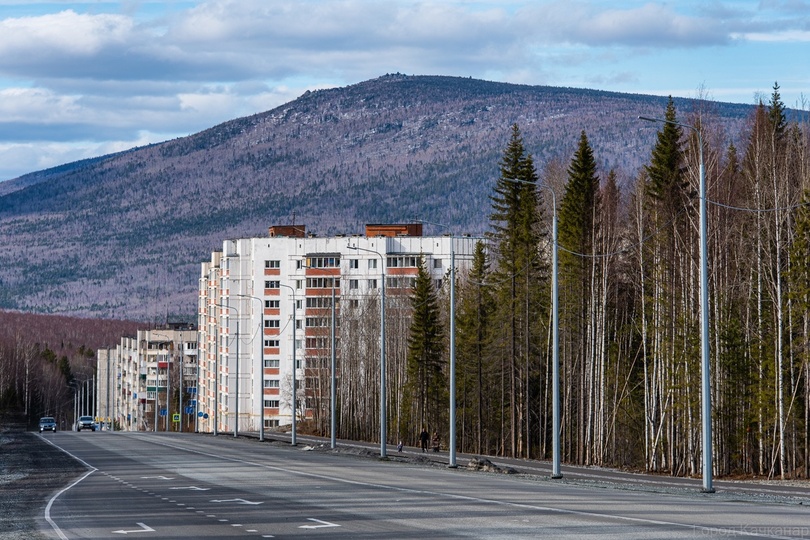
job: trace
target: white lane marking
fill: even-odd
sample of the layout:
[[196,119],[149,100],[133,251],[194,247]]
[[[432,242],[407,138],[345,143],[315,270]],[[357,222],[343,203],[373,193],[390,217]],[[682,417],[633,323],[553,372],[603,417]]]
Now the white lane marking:
[[67,451],[61,447],[42,437],[40,438],[79,462],[89,469],[87,473],[86,473],[74,482],[52,496],[48,502],[45,511],[45,518],[55,532],[61,540],[68,540],[67,536],[62,531],[58,525],[53,520],[50,513],[53,504],[58,497],[72,488],[81,482],[86,478],[98,470],[80,458]]
[[175,479],[173,477],[159,476],[144,476],[140,478],[143,479],[158,479],[167,481]]
[[[249,465],[299,476],[322,479],[344,484],[388,490],[420,495],[426,494],[434,496],[501,506],[549,512],[565,515],[571,515],[644,524],[666,526],[697,531],[709,535],[728,535],[728,528],[674,522],[602,513],[550,507],[475,497],[450,493],[415,489],[411,488],[366,482],[285,468],[233,457],[228,457],[163,442],[149,441],[150,443],[216,459]],[[735,534],[742,536],[755,536],[763,538],[771,538],[775,540],[791,540],[790,537],[775,535],[764,535],[760,532],[739,531],[735,530]]]
[[212,500],[209,502],[216,503],[220,503],[235,502],[239,504],[248,505],[259,505],[264,503],[262,502],[254,502],[239,498],[234,499],[218,500]]
[[318,525],[307,525],[299,526],[299,528],[306,529],[314,529],[323,528],[336,527],[340,527],[340,525],[320,520],[313,518],[308,518],[308,520],[318,523]]
[[171,487],[168,489],[173,490],[183,490],[202,491],[207,491],[211,489],[209,488],[203,488],[195,486],[188,486],[186,487]]
[[120,530],[112,531],[112,533],[119,534],[125,534],[123,535],[135,533],[151,532],[155,532],[155,530],[148,526],[143,523],[139,522],[135,524],[141,528],[136,530]]

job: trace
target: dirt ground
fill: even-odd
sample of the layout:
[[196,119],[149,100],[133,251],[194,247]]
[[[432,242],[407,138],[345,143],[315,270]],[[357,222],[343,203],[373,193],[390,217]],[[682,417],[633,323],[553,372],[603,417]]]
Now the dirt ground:
[[25,427],[12,419],[2,418],[0,422],[0,540],[43,540],[48,538],[38,531],[40,525],[36,520],[44,514],[44,509],[51,496],[85,471],[84,467],[41,439],[34,433],[25,431]]

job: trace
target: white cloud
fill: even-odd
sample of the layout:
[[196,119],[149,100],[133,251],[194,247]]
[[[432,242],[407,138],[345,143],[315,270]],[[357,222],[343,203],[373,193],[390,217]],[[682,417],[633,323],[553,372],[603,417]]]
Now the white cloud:
[[38,57],[48,54],[56,54],[60,56],[86,56],[94,54],[111,45],[119,45],[127,42],[132,38],[133,24],[131,19],[119,15],[107,14],[94,15],[78,14],[70,9],[59,13],[33,17],[11,18],[0,21],[0,56],[22,55]]

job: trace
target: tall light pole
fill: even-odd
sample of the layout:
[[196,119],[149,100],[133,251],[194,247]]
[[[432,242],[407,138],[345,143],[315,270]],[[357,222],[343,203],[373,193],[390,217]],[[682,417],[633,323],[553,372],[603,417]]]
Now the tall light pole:
[[253,299],[258,301],[260,306],[260,344],[259,367],[259,401],[260,415],[259,442],[264,441],[264,302],[261,298],[250,295],[238,294],[235,296]]
[[455,300],[455,287],[456,283],[455,260],[455,236],[451,236],[451,268],[450,277],[451,281],[450,294],[450,333],[451,337],[450,342],[450,419],[449,442],[449,468],[457,468],[456,457],[456,359],[456,347],[455,338],[456,328],[455,321],[456,317]]
[[296,336],[297,332],[296,325],[297,324],[296,313],[297,308],[295,290],[292,286],[281,283],[279,283],[280,286],[290,289],[292,294],[292,350],[293,354],[292,359],[292,404],[291,445],[295,446],[297,443],[297,430],[296,426],[297,408],[297,397],[296,378],[297,372],[296,351],[297,347],[296,342]]
[[385,260],[383,255],[376,251],[351,245],[347,245],[348,249],[363,251],[374,254],[380,257],[381,267],[381,293],[380,316],[381,320],[380,325],[380,387],[380,458],[387,458],[387,429],[386,424],[387,420],[386,401],[386,364],[385,341]]
[[712,484],[712,456],[713,450],[711,428],[710,364],[709,366],[710,355],[708,311],[708,277],[707,254],[707,206],[706,185],[702,137],[700,129],[692,125],[680,123],[672,120],[638,116],[640,120],[674,125],[692,130],[698,136],[699,154],[699,215],[700,229],[699,233],[700,251],[700,314],[701,336],[701,362],[702,384],[701,393],[702,405],[703,485],[703,493],[715,493]]
[[556,193],[550,186],[516,179],[503,179],[508,182],[531,185],[537,188],[545,189],[551,194],[553,219],[552,220],[552,332],[553,336],[552,349],[552,414],[553,418],[552,449],[553,453],[552,462],[552,479],[561,479],[563,476],[561,472],[560,445],[560,400],[559,349],[559,312],[558,289],[558,253],[559,249],[558,238],[558,221],[556,197]]
[[336,304],[335,288],[333,287],[331,293],[331,315],[330,338],[331,360],[330,402],[331,410],[330,443],[333,450],[336,446],[336,334],[335,330],[336,322]]

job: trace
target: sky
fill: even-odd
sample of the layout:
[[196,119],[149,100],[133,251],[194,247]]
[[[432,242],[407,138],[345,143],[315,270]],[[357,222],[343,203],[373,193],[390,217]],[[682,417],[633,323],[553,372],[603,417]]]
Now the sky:
[[807,109],[810,92],[810,0],[673,0],[666,2],[619,0],[457,0],[435,1],[375,0],[83,0],[0,0],[0,181],[61,164],[188,135],[235,118],[265,111],[297,98],[307,90],[345,86],[391,73],[462,76],[493,81],[687,97],[752,104],[769,99],[776,81],[785,105]]

